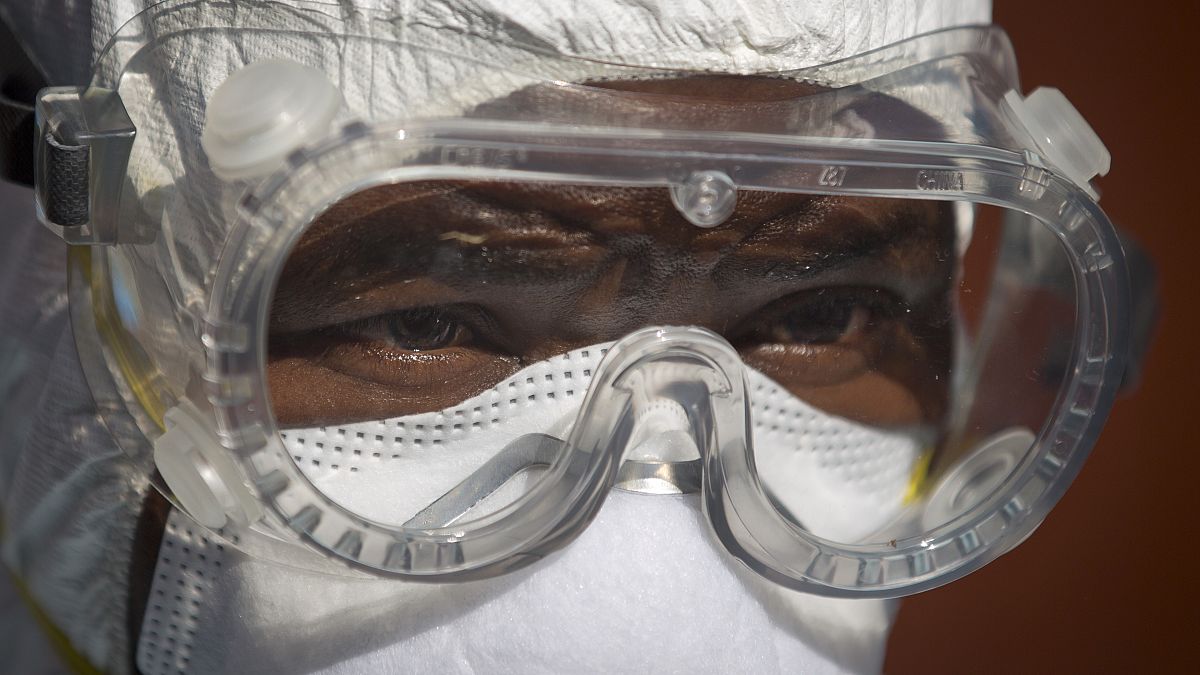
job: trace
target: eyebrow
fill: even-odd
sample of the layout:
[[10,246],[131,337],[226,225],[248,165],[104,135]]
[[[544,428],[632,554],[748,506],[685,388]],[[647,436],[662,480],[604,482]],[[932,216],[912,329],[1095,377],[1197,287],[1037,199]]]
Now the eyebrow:
[[808,228],[821,228],[810,232],[793,233],[793,248],[778,250],[778,270],[788,270],[792,274],[803,276],[839,268],[853,261],[876,257],[885,252],[896,251],[908,242],[933,239],[939,223],[935,214],[923,214],[912,208],[917,202],[896,200],[891,208],[877,214],[862,213],[851,200],[842,202],[814,222],[805,223]]
[[[373,188],[359,194],[396,191],[394,197],[382,205],[370,198],[354,203],[361,195],[352,196],[317,219],[293,250],[287,263],[298,269],[314,271],[333,260],[352,260],[366,264],[365,271],[386,273],[394,270],[374,254],[382,244],[395,249],[422,237],[426,246],[454,245],[467,250],[486,247],[498,256],[515,252],[536,252],[544,249],[563,254],[575,254],[571,248],[597,244],[607,236],[639,234],[654,238],[680,228],[690,233],[687,243],[700,251],[711,251],[729,243],[721,228],[704,230],[686,223],[670,203],[665,190],[654,188],[625,188],[616,196],[645,210],[630,219],[641,230],[632,234],[599,218],[579,214],[584,208],[599,210],[593,200],[613,196],[612,189],[589,186],[534,186],[511,183],[474,183],[429,190],[424,184]],[[809,230],[797,232],[805,247],[788,250],[788,259],[828,258],[834,248],[848,258],[894,243],[905,235],[906,227],[880,227],[878,214],[862,213],[849,201],[835,203],[819,196],[778,193],[779,204],[753,224],[747,240],[754,238],[763,225],[795,225]],[[841,211],[860,213],[840,232],[830,232],[826,218]],[[821,239],[838,239],[835,248],[813,238]],[[741,204],[727,225],[745,213]],[[811,232],[816,225],[826,226],[823,232]],[[751,190],[747,194],[776,194]],[[510,190],[516,197],[501,194]],[[539,205],[535,201],[551,199]]]

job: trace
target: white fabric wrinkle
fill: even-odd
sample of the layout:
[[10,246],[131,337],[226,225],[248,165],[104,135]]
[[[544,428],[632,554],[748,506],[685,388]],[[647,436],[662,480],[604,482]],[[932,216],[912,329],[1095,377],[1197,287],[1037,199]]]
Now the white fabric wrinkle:
[[[655,661],[658,670],[877,671],[890,619],[882,604],[808,600],[801,611],[781,588],[750,592],[715,550],[688,501],[614,495],[582,538],[555,558],[503,580],[448,588],[313,576],[227,550],[237,560],[223,568],[198,616],[191,669],[197,672],[262,672],[405,670],[454,658],[459,671],[477,671],[593,669],[626,670]],[[989,22],[991,4],[985,0],[815,2],[695,0],[659,6],[646,0],[595,0],[590,3],[367,0],[342,6],[382,8],[395,16],[403,32],[437,26],[539,45],[583,58],[589,67],[573,74],[520,62],[528,75],[478,78],[469,63],[436,55],[385,62],[337,54],[348,106],[363,115],[457,114],[546,75],[573,80],[605,76],[604,62],[736,73],[787,71],[822,64],[937,28]],[[93,664],[123,673],[127,561],[144,484],[126,467],[91,406],[62,312],[62,244],[45,233],[0,249],[0,259],[38,266],[25,283],[3,283],[0,307],[42,306],[44,323],[0,321],[0,333],[25,355],[4,390],[5,420],[27,418],[4,429],[0,481],[8,529],[5,560],[19,565],[41,607]],[[131,79],[129,97],[139,96],[145,118],[160,124],[141,124],[131,177],[138,192],[162,191],[175,175],[205,181],[204,158],[178,138],[196,135],[204,112],[195,92],[209,91],[234,63],[316,46],[311,40],[269,48],[249,43],[189,51],[186,66],[161,88]],[[154,2],[145,0],[36,0],[3,7],[55,84],[83,83],[88,64],[123,24]],[[179,213],[180,258],[201,285],[212,263],[201,254],[226,233],[199,227],[185,212],[220,218],[220,210],[172,189],[162,192],[163,209]],[[381,68],[403,100],[372,88]],[[57,279],[57,292],[29,292],[41,279]],[[355,87],[356,66],[366,65],[367,86]],[[503,50],[475,55],[485,64]],[[776,648],[763,649],[764,634]]]
[[12,481],[4,500],[7,529],[2,550],[4,562],[23,579],[42,610],[59,626],[74,647],[91,662],[117,674],[128,670],[126,616],[129,563],[136,519],[147,484],[143,471],[133,466],[114,443],[92,407],[91,397],[82,379],[70,332],[63,332],[48,383],[25,446],[20,449]]

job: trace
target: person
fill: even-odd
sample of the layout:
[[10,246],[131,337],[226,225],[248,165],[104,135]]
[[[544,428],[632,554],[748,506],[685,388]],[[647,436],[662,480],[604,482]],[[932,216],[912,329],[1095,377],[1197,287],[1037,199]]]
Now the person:
[[[5,562],[74,665],[109,672],[635,671],[879,671],[897,597],[947,583],[991,561],[1028,537],[1080,469],[1129,362],[1128,277],[1120,244],[1089,181],[1108,170],[1108,151],[1056,89],[1021,95],[1010,45],[983,2],[841,3],[590,3],[585,7],[475,0],[357,3],[104,0],[60,15],[46,6],[6,7],[4,17],[54,84],[37,95],[32,173],[39,226],[6,227],[4,450],[0,457]],[[63,34],[83,22],[99,47],[64,48]]]

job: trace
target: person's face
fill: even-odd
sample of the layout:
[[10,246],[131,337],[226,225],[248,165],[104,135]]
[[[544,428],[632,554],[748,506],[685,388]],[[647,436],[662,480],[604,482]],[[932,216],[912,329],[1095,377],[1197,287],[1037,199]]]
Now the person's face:
[[[270,323],[268,378],[275,414],[282,427],[303,427],[381,419],[448,408],[494,385],[529,364],[575,348],[614,340],[647,325],[699,325],[723,335],[741,352],[743,360],[807,402],[830,413],[884,428],[937,423],[945,412],[951,345],[955,229],[949,206],[938,202],[837,197],[741,190],[733,216],[710,230],[692,225],[676,210],[666,189],[472,181],[431,181],[375,187],[346,198],[323,213],[298,242],[278,283]],[[617,94],[602,105],[636,108],[640,117],[676,125],[718,124],[721,116],[752,115],[766,131],[787,129],[787,100],[813,92],[812,86],[781,80],[723,77],[605,84]],[[530,109],[598,106],[597,101],[570,101],[571,92],[521,92],[513,96]],[[680,94],[694,88],[702,81],[703,97],[685,106]]]

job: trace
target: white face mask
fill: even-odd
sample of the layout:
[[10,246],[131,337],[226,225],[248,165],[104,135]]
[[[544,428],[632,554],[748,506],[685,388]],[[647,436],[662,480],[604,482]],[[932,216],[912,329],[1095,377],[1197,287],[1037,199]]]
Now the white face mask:
[[[615,490],[584,534],[562,552],[512,575],[489,581],[438,586],[377,579],[353,579],[283,566],[217,545],[180,514],[171,517],[138,658],[145,672],[172,672],[181,653],[194,667],[228,668],[230,663],[311,667],[302,636],[319,632],[331,652],[329,672],[363,672],[403,664],[402,670],[448,658],[470,671],[538,670],[626,671],[651,662],[676,670],[739,670],[750,666],[761,672],[864,670],[879,668],[888,620],[887,605],[877,601],[847,603],[784,590],[751,574],[711,539],[695,495],[641,495]],[[316,487],[347,508],[381,522],[404,523],[476,471],[483,462],[524,434],[564,433],[606,348],[600,344],[537,363],[452,409],[380,421],[284,432],[285,446]],[[749,373],[762,479],[783,506],[819,534],[841,538],[867,535],[899,510],[912,464],[922,448],[913,435],[878,431],[814,409],[757,372]],[[660,440],[672,434],[670,407],[657,400],[640,406],[629,453],[642,458],[662,457]],[[208,605],[204,597],[225,597],[232,584],[236,606]],[[189,631],[205,634],[203,646],[196,644]],[[813,639],[833,651],[812,650]],[[722,643],[718,654],[707,646]]]
[[[467,478],[502,449],[530,434],[547,434],[564,440],[608,343],[579,349],[529,366],[504,381],[454,407],[440,411],[375,421],[281,432],[286,449],[314,486],[340,505],[368,519],[387,524],[403,524]],[[842,541],[856,541],[879,529],[898,512],[922,446],[918,434],[875,429],[814,408],[758,372],[747,369],[758,473],[773,498],[815,535]],[[633,402],[635,421],[627,454],[645,460],[691,459],[699,456],[684,438],[671,447],[672,434],[685,426],[672,423],[672,400],[638,401]]]
[[144,675],[186,672],[409,672],[432,668],[455,672],[630,672],[650,667],[679,672],[878,672],[894,603],[874,600],[847,601],[788,591],[748,572],[710,539],[696,495],[641,495],[615,491],[587,530],[563,551],[513,574],[478,582],[435,585],[332,575],[282,566],[218,543],[181,513],[172,513],[159,559],[138,649],[138,664]]

